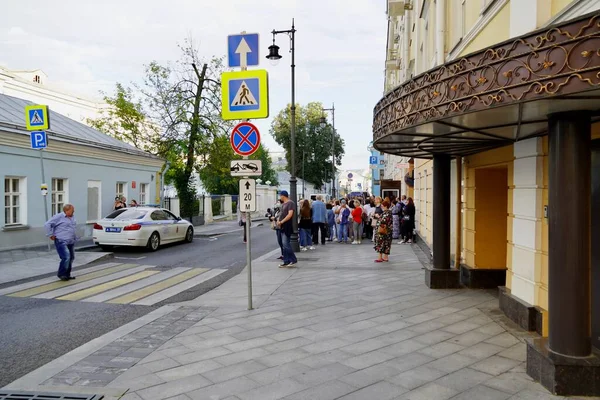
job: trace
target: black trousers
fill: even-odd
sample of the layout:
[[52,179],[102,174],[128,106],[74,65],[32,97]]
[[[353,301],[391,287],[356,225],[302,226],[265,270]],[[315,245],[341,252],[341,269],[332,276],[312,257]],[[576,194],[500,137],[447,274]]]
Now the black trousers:
[[319,240],[319,230],[321,234],[321,245],[325,245],[326,240],[327,236],[327,228],[325,223],[313,223],[312,226],[312,230],[313,244],[318,244]]

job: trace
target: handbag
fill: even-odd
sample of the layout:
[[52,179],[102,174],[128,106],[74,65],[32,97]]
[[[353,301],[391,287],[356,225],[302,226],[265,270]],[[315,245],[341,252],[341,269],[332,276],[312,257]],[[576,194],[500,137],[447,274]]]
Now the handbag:
[[378,234],[385,235],[387,235],[388,232],[387,227],[382,225],[378,229]]

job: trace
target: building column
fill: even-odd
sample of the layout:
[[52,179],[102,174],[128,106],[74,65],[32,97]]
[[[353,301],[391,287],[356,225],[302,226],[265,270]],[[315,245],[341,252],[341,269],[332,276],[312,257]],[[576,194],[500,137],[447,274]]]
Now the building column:
[[450,269],[450,216],[451,212],[450,205],[450,189],[451,179],[450,174],[451,168],[450,161],[450,157],[445,155],[435,155],[433,163],[433,219],[432,223],[433,227],[432,237],[433,262],[434,268],[439,269]]
[[549,116],[549,271],[549,337],[528,341],[527,371],[529,375],[538,380],[553,393],[563,395],[582,395],[587,396],[600,394],[600,359],[591,353],[590,304],[590,278],[591,256],[590,248],[591,186],[591,118],[589,113],[583,112],[556,113]]
[[450,174],[451,170],[450,156],[446,155],[434,155],[433,160],[433,203],[432,238],[433,268],[426,269],[426,283],[429,288],[456,288],[460,287],[459,270],[451,269],[450,225],[451,209],[450,192],[451,194],[451,178]]
[[[590,268],[591,264],[590,241],[591,193],[591,122],[589,114],[575,113],[551,115],[549,122],[549,320],[549,346],[551,351],[568,356],[583,357],[590,355],[591,351],[590,336]],[[568,211],[564,209],[568,203]]]

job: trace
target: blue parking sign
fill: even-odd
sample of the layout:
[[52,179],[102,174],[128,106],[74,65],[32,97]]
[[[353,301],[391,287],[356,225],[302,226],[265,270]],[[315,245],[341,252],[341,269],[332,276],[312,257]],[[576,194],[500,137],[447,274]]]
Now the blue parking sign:
[[31,141],[31,148],[34,149],[43,149],[47,147],[47,135],[45,131],[32,131],[30,135]]
[[371,165],[375,165],[378,164],[378,157],[376,156],[370,156],[370,163]]

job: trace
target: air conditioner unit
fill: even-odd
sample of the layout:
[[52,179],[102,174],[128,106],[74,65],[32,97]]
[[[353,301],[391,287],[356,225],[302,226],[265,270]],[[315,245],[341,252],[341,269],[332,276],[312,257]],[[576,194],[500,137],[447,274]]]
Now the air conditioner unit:
[[405,1],[403,0],[388,0],[388,14],[389,16],[394,17],[403,16],[405,12]]

